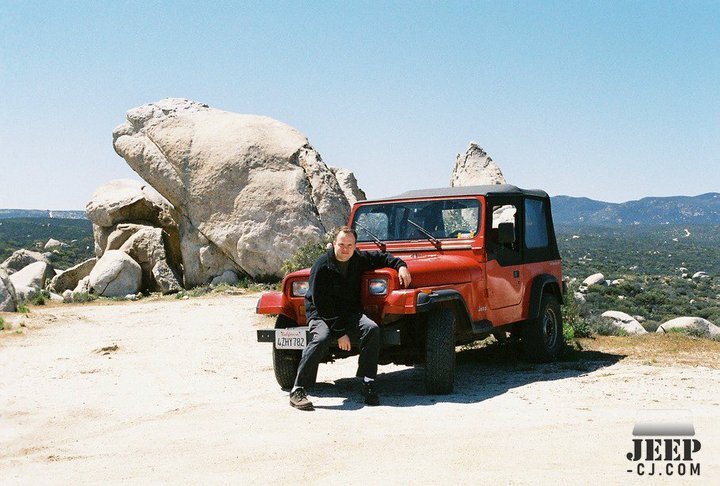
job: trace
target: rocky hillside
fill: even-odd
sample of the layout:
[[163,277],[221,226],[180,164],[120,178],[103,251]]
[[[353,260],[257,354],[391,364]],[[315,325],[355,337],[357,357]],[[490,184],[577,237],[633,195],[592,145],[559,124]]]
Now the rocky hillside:
[[557,196],[552,198],[553,213],[556,224],[575,224],[605,226],[630,225],[681,224],[720,224],[720,193],[708,193],[696,196],[651,197],[621,203],[609,203],[581,197]]
[[[39,217],[8,218],[0,218],[0,263],[17,250],[24,249],[38,251],[54,251],[52,261],[54,266],[59,269],[64,269],[74,265],[94,256],[92,228],[90,221],[86,219],[54,218]],[[51,249],[45,250],[44,245],[52,238],[65,244]]]

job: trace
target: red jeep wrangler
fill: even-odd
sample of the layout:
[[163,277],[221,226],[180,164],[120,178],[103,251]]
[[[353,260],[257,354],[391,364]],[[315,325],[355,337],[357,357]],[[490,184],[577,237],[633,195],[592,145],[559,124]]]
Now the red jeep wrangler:
[[[563,331],[560,306],[563,301],[562,267],[554,232],[549,197],[545,191],[520,189],[511,185],[487,185],[411,191],[392,198],[358,202],[352,208],[349,225],[358,232],[358,249],[387,251],[405,260],[412,276],[412,287],[402,290],[395,269],[380,269],[363,275],[362,296],[365,313],[380,325],[382,338],[380,363],[424,364],[426,391],[433,394],[451,393],[454,383],[455,347],[495,334],[504,337],[507,331],[520,338],[523,349],[530,361],[548,361],[557,358],[564,347]],[[275,329],[258,330],[258,342],[273,342],[273,362],[276,379],[282,388],[293,386],[302,348],[308,340],[305,313],[304,296],[308,286],[309,268],[286,275],[281,291],[264,293],[257,304],[257,313],[277,315]],[[355,342],[352,351],[346,352],[332,345],[325,361],[357,354]]]

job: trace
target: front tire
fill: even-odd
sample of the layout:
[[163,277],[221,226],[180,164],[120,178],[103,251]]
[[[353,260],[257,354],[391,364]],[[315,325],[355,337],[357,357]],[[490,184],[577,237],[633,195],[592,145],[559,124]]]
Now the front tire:
[[[294,384],[302,352],[301,350],[276,349],[274,342],[273,344],[273,367],[276,380],[282,389],[291,389]],[[275,329],[281,329],[298,326],[293,320],[280,314],[276,320]]]
[[429,312],[427,323],[425,353],[425,383],[427,394],[448,394],[452,392],[454,387],[455,357],[454,313],[449,309],[436,309]]
[[560,305],[555,295],[544,293],[541,299],[540,312],[538,317],[527,322],[523,327],[521,333],[521,340],[524,353],[529,360],[535,362],[547,362],[557,360],[565,347],[562,318]]

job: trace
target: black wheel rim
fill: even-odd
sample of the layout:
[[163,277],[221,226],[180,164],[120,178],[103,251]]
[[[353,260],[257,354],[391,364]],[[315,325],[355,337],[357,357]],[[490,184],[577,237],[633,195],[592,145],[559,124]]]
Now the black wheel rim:
[[543,332],[546,349],[550,350],[555,347],[558,339],[558,334],[557,317],[555,311],[550,307],[545,310],[543,318]]

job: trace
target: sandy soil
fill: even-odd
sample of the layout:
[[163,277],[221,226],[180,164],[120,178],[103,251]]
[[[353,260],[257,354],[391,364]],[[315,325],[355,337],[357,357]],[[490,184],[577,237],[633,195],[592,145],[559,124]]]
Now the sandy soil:
[[[353,379],[356,358],[320,366],[319,386],[311,392],[317,411],[302,412],[292,409],[274,380],[269,344],[255,343],[255,329],[272,326],[272,320],[254,314],[257,295],[217,295],[187,300],[168,299],[100,305],[65,305],[33,308],[21,332],[0,332],[0,482],[6,484],[167,482],[174,483],[271,483],[351,484],[548,483],[563,480],[575,484],[679,483],[706,484],[720,479],[720,370],[704,367],[649,365],[616,353],[589,353],[578,361],[533,366],[486,349],[460,351],[455,394],[437,397],[423,395],[421,369],[382,365],[379,380],[383,402],[380,407],[363,407]],[[701,468],[701,477],[637,477],[625,455],[632,449],[632,430],[638,413],[648,409],[689,409],[702,450],[695,457]]]

